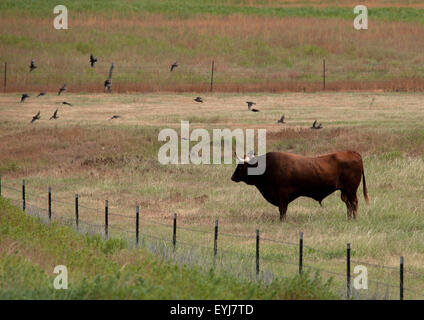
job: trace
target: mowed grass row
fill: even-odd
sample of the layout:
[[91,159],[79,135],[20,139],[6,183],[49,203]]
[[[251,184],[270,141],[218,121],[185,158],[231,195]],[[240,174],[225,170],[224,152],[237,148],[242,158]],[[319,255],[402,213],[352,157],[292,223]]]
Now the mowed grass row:
[[[300,231],[304,232],[306,246],[314,248],[305,255],[305,263],[313,267],[340,273],[345,271],[344,262],[346,243],[352,243],[354,260],[397,267],[401,255],[405,256],[408,271],[423,272],[423,185],[420,178],[424,172],[421,94],[342,94],[229,95],[206,95],[204,105],[195,104],[191,95],[69,95],[65,97],[76,105],[71,108],[61,108],[57,122],[47,120],[49,112],[54,111],[56,98],[47,96],[44,100],[30,100],[21,106],[18,95],[7,95],[0,101],[0,114],[4,115],[2,123],[0,164],[4,185],[20,190],[21,179],[26,178],[28,203],[46,209],[48,185],[53,189],[54,217],[64,215],[74,218],[74,193],[80,195],[80,219],[92,224],[103,225],[104,201],[109,200],[110,230],[118,234],[122,229],[135,230],[135,205],[141,208],[141,232],[172,240],[171,228],[158,226],[155,222],[171,225],[173,212],[178,213],[178,226],[207,232],[203,233],[178,230],[178,242],[213,247],[212,236],[214,221],[218,218],[220,232],[248,238],[219,236],[219,250],[237,252],[250,256],[254,255],[255,246],[254,239],[256,229],[260,229],[262,237],[297,244]],[[312,156],[344,149],[355,149],[363,155],[371,204],[368,208],[363,201],[361,185],[358,191],[359,213],[357,221],[347,222],[345,206],[338,192],[325,199],[322,207],[310,199],[300,198],[289,206],[287,222],[280,224],[277,209],[266,202],[255,188],[229,181],[235,165],[187,165],[163,166],[157,162],[157,152],[162,144],[156,139],[160,130],[169,126],[179,131],[180,120],[191,120],[191,128],[267,128],[267,151],[288,151]],[[297,251],[291,247],[264,241],[261,247],[265,269],[278,276],[295,275],[296,267],[283,268],[278,261],[297,263]],[[370,268],[370,280],[381,281],[397,286],[398,273]],[[422,278],[407,274],[407,288],[422,288]],[[255,100],[260,113],[247,112],[246,100]],[[206,249],[199,262],[210,267],[212,253]],[[31,115],[41,109],[43,119],[29,126]],[[324,128],[318,131],[309,129],[314,119],[323,122]],[[254,272],[254,264],[248,258],[244,266],[248,272]],[[19,192],[10,192],[4,188],[5,195],[19,200]],[[276,122],[284,111],[287,124],[279,126]],[[109,114],[118,113],[123,117],[116,121],[108,121]],[[337,288],[344,288],[342,279]],[[390,298],[397,293],[393,288]],[[121,214],[131,218],[112,215]]]
[[[420,90],[424,88],[422,63],[424,59],[422,51],[423,39],[422,8],[370,8],[370,29],[365,31],[356,31],[353,27],[353,7],[290,7],[278,8],[260,3],[236,3],[223,6],[221,2],[200,3],[192,1],[181,2],[107,1],[100,4],[75,1],[69,3],[69,30],[55,30],[52,25],[54,3],[50,1],[41,2],[23,1],[12,2],[4,1],[0,24],[0,63],[8,62],[8,90],[12,92],[34,90],[56,91],[64,83],[68,83],[68,90],[76,92],[101,92],[111,63],[115,63],[113,87],[115,91],[209,91],[211,62],[215,60],[215,91],[315,91],[321,89],[322,60],[326,59],[327,88],[335,90],[350,89]],[[93,70],[89,66],[90,52],[100,59]],[[29,74],[29,64],[32,58],[36,61],[37,69]],[[176,59],[180,66],[171,73],[169,67]],[[23,17],[21,8],[27,8]],[[392,37],[384,36],[389,31]]]

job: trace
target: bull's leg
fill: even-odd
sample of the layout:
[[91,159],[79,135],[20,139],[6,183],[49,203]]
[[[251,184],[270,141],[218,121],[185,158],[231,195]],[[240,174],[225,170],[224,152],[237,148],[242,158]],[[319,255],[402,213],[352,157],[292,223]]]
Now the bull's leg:
[[286,213],[288,204],[286,202],[282,202],[282,204],[281,202],[279,207],[280,217],[280,221],[282,221],[286,219]]
[[352,210],[351,205],[345,192],[343,191],[341,191],[341,199],[344,203],[345,202],[347,209],[347,218],[350,219],[351,219],[352,215]]
[[357,217],[358,204],[358,200],[356,194],[352,194],[354,195],[349,196],[349,202],[351,205],[351,210],[353,214],[353,218],[356,219]]

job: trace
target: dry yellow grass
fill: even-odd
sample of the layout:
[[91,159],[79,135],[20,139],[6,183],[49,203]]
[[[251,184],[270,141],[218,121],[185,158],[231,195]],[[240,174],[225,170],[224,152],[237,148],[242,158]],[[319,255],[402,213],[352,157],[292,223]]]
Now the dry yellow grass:
[[[371,20],[369,30],[360,33],[352,27],[352,20],[292,17],[270,17],[235,14],[227,16],[206,15],[171,19],[167,15],[155,14],[135,15],[106,17],[101,14],[76,13],[72,18],[72,27],[66,34],[59,34],[52,28],[50,19],[29,16],[22,20],[15,16],[4,16],[0,21],[0,27],[4,32],[0,47],[3,54],[0,60],[8,62],[8,92],[32,90],[56,91],[64,82],[68,82],[69,92],[101,92],[111,61],[116,63],[113,87],[114,92],[188,91],[209,91],[211,61],[215,59],[215,90],[224,92],[255,91],[279,92],[284,91],[313,91],[321,90],[322,58],[327,60],[327,89],[332,90],[354,89],[359,90],[413,91],[424,90],[424,81],[421,69],[416,67],[424,62],[422,33],[424,27],[421,23]],[[91,51],[100,58],[94,70],[89,67],[88,58]],[[30,74],[28,70],[29,62],[33,57],[40,68]],[[170,74],[169,67],[177,59],[181,66],[176,73]]]

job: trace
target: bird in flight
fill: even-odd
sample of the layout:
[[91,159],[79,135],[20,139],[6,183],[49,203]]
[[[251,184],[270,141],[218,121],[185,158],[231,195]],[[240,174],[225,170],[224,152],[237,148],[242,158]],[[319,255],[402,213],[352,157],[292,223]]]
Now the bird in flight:
[[248,106],[249,111],[253,105],[256,105],[256,103],[251,101],[246,101],[246,102]]
[[98,59],[94,57],[92,53],[90,55],[90,62],[92,69],[94,66],[94,65],[98,60]]
[[322,124],[321,122],[318,126],[317,124],[317,120],[316,119],[313,123],[312,127],[310,128],[313,129],[320,129],[322,128]]
[[72,104],[65,101],[62,102],[63,105],[67,105],[72,106]]
[[65,84],[59,89],[58,94],[59,95],[63,92],[67,90],[66,84]]
[[197,97],[193,100],[200,103],[203,103],[203,99],[201,97]]
[[56,110],[52,116],[51,116],[49,120],[54,119],[58,119],[57,112],[58,114],[58,109],[56,109]]
[[26,99],[30,97],[28,94],[24,93],[23,95],[22,93],[21,100],[20,102],[23,103]]
[[259,112],[259,110],[251,107],[254,105],[256,105],[256,104],[255,102],[247,101],[246,102],[248,105],[248,110],[254,112]]
[[178,65],[177,61],[175,62],[171,65],[170,71],[172,72],[174,69],[174,68],[178,67]]
[[34,116],[33,117],[31,121],[31,123],[35,122],[35,121],[40,119],[40,111]]
[[278,123],[285,123],[285,116],[283,113],[281,119],[276,122]]
[[47,93],[43,92],[40,92],[37,96],[38,97],[43,96]]
[[120,118],[120,116],[118,115],[114,115],[108,120],[111,120]]
[[108,79],[105,80],[104,85],[105,91],[108,90],[108,92],[111,92],[112,84],[112,75],[114,67],[114,63],[112,63],[109,71]]
[[110,93],[111,91],[111,80],[107,79],[106,79],[104,83],[105,91],[108,90]]
[[31,60],[30,67],[29,65],[30,71],[31,72],[38,67],[36,66],[34,60]]

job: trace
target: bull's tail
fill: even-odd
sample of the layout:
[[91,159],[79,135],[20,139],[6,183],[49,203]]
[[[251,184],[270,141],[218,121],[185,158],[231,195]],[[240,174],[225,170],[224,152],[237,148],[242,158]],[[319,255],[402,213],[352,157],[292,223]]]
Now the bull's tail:
[[363,183],[363,193],[366,204],[369,205],[369,199],[368,192],[366,184],[365,176],[364,171],[364,169],[362,169]]

